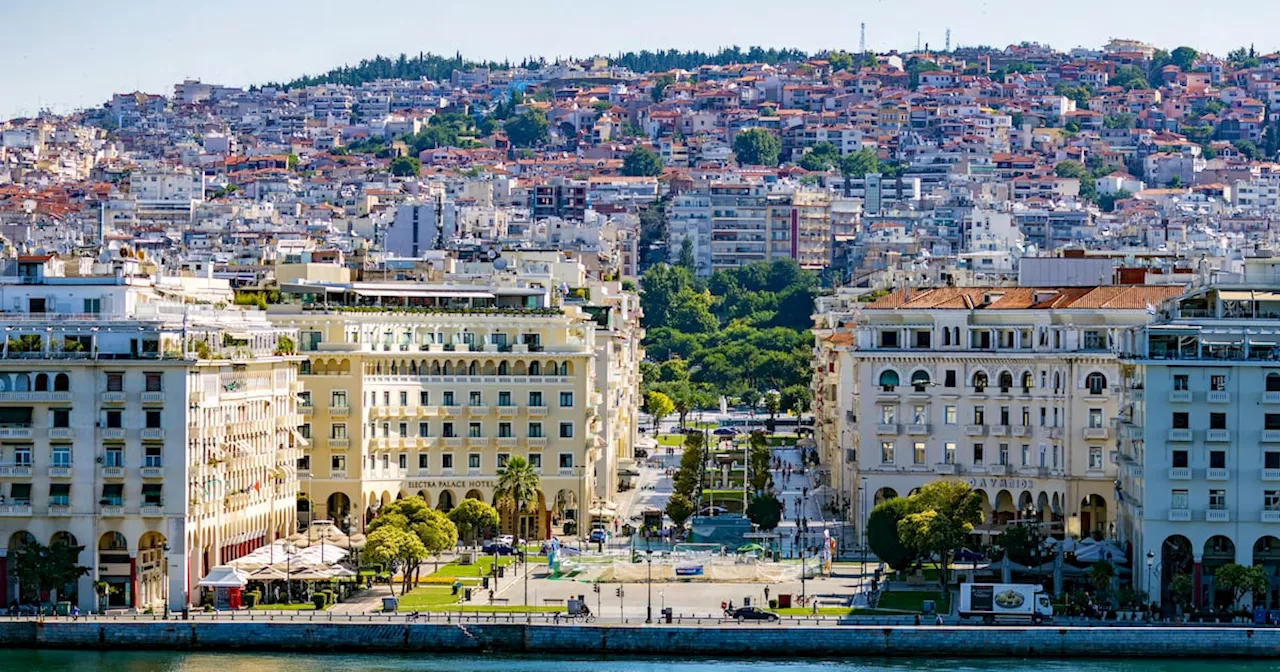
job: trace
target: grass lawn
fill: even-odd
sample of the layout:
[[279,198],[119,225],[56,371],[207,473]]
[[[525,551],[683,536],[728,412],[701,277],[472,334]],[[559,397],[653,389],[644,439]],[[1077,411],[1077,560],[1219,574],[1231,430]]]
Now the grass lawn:
[[684,435],[676,434],[664,434],[658,435],[657,440],[659,445],[668,446],[681,446],[684,442]]
[[[866,616],[889,615],[902,615],[897,612],[880,609],[850,608],[846,607],[820,607],[816,615],[823,616]],[[791,608],[769,610],[783,616],[807,616],[814,615],[811,608],[795,607]]]
[[434,608],[438,608],[457,603],[457,596],[453,595],[451,587],[447,586],[421,586],[410,590],[405,596],[400,596],[399,609],[403,611],[428,610]]
[[260,604],[253,607],[254,611],[282,611],[286,610],[295,611],[314,611],[315,607],[314,603],[300,603],[282,604]]
[[[443,577],[478,578],[488,575],[492,572],[492,568],[494,561],[494,555],[480,555],[475,564],[463,565],[457,561],[441,566],[439,570],[433,572],[430,576]],[[504,567],[512,565],[514,561],[513,556],[498,556],[499,567]]]
[[936,591],[929,590],[925,591],[892,591],[882,593],[877,607],[882,610],[895,610],[911,612],[921,612],[923,600],[935,600],[936,610],[944,614],[949,613],[949,592],[941,597]]

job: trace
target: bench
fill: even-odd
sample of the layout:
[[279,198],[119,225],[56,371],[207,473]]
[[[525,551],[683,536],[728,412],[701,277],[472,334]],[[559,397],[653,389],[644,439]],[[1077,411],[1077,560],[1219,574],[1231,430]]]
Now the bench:
[[542,603],[549,605],[561,605],[565,604],[565,599],[557,598],[544,598]]
[[490,600],[490,604],[507,604],[511,601],[509,598],[495,597]]

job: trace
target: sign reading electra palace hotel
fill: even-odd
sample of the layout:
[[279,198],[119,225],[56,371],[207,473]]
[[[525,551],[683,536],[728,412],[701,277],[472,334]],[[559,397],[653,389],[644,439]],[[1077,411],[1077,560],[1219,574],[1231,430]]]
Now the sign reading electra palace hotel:
[[484,480],[425,480],[405,481],[405,488],[410,491],[434,489],[441,488],[447,489],[458,488],[495,488],[497,485],[497,481],[492,479]]

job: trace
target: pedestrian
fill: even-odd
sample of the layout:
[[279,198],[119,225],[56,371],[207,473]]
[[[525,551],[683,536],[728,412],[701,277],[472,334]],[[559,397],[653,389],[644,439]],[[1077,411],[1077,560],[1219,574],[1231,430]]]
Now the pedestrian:
[[78,620],[79,612],[78,605],[73,605],[71,610],[71,614],[74,620]]
[[921,625],[921,621],[920,614],[916,613],[914,617],[914,624],[915,626],[919,626]]
[[494,600],[494,590],[490,589],[488,592],[489,601],[490,605],[492,605]]
[[936,625],[940,626],[944,624],[944,620],[942,615],[938,614],[936,617]]
[[766,585],[764,589],[764,599],[766,604],[768,604],[769,598],[770,590],[769,586]]

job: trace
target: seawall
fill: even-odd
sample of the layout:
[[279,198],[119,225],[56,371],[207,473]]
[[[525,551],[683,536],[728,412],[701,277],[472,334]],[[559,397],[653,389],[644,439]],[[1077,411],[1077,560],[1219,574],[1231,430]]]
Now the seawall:
[[695,627],[685,626],[571,626],[508,624],[213,622],[8,621],[0,623],[0,648],[159,649],[184,651],[205,650],[341,652],[480,652],[757,657],[921,656],[1097,658],[1102,657],[1203,657],[1280,658],[1280,629],[1169,627],[1078,627],[750,626]]

